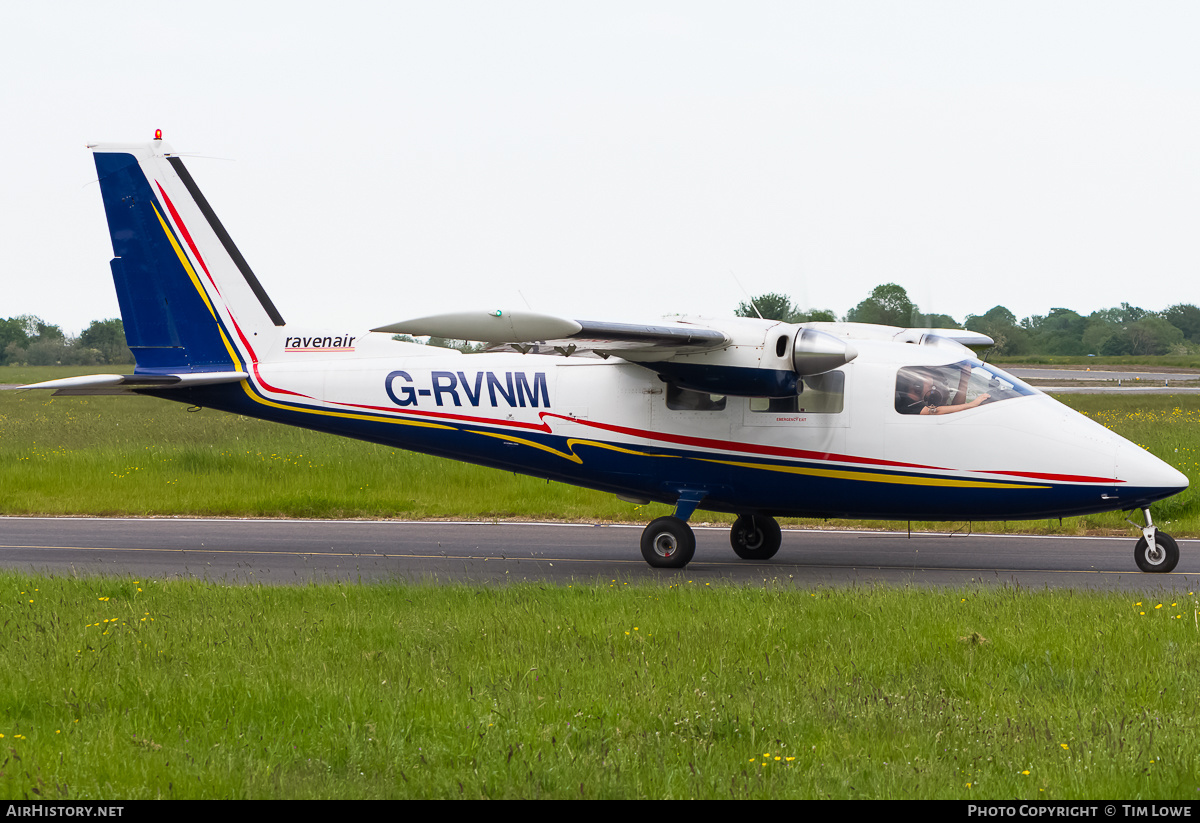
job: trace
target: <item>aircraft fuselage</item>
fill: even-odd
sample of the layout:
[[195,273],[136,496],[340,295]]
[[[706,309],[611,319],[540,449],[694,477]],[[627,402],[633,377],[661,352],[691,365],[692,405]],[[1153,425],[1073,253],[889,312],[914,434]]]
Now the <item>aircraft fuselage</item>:
[[414,357],[299,356],[292,362],[258,365],[246,384],[161,392],[163,397],[644,499],[673,504],[685,490],[702,498],[701,509],[790,516],[951,520],[993,520],[1056,517],[1143,506],[1178,491],[1181,475],[1138,447],[1038,392],[943,416],[897,414],[893,398],[897,369],[915,363],[945,363],[952,359],[911,345],[862,343],[860,357],[837,370],[842,384],[837,398],[810,391],[786,409],[770,409],[770,401],[735,396],[672,404],[669,384],[642,367],[617,360],[494,353],[467,355],[427,348]]

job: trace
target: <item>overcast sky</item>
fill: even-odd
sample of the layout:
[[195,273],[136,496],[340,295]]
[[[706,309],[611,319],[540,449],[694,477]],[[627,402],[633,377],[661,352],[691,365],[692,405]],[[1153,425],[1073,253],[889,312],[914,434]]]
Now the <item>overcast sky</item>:
[[159,127],[189,168],[288,322],[356,329],[463,308],[526,308],[588,319],[637,319],[671,313],[728,316],[748,292],[787,292],[803,307],[848,311],[881,282],[899,282],[922,309],[962,318],[1003,303],[1020,318],[1062,305],[1085,313],[1127,301],[1155,311],[1180,302],[1200,303],[1200,4],[1073,2],[500,2],[107,2],[5,3],[0,11],[0,139],[7,166],[0,192],[1,318],[31,312],[72,332],[119,312],[108,268],[111,251],[88,141],[148,140]]

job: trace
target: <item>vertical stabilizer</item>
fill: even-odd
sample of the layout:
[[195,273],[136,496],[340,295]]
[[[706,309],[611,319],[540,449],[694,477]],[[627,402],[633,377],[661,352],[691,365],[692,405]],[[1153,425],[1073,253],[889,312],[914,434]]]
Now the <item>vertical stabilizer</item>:
[[92,144],[114,252],[111,266],[128,343],[135,356],[138,372],[228,371],[258,360],[255,352],[265,350],[285,323],[179,157],[161,139],[144,146]]

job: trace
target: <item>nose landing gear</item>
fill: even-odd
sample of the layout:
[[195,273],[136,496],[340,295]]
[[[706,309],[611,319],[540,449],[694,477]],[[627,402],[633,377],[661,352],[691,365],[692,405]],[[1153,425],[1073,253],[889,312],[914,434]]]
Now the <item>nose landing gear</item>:
[[[1170,535],[1160,531],[1153,525],[1149,508],[1142,508],[1146,525],[1141,528],[1142,536],[1138,541],[1135,548],[1135,561],[1141,571],[1149,573],[1168,573],[1174,569],[1179,559],[1179,549],[1177,543]],[[1136,524],[1126,519],[1136,528]]]

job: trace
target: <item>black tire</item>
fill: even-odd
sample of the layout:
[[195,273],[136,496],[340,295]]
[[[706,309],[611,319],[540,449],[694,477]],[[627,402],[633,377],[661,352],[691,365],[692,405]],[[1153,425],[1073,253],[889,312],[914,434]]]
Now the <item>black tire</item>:
[[1135,560],[1141,571],[1149,573],[1167,573],[1172,571],[1177,565],[1179,558],[1179,551],[1177,543],[1170,535],[1160,531],[1156,531],[1155,550],[1150,550],[1145,537],[1140,538],[1135,547]]
[[643,532],[641,539],[641,550],[644,558],[649,565],[656,568],[684,568],[694,556],[696,543],[693,531],[685,521],[672,516],[665,516],[652,521]]
[[775,518],[764,515],[740,515],[731,528],[730,537],[731,547],[740,558],[750,560],[765,560],[774,556],[780,548],[782,540],[781,530]]

